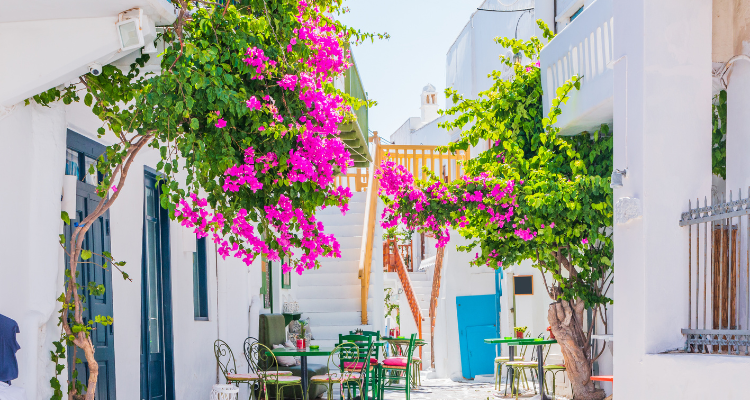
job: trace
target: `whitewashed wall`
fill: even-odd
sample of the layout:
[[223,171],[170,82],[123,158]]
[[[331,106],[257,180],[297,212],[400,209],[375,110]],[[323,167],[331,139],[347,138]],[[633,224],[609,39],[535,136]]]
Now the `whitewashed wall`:
[[[62,292],[63,253],[56,241],[62,227],[59,217],[62,180],[64,172],[67,128],[108,145],[107,137],[100,140],[93,134],[101,124],[85,106],[76,104],[69,106],[55,104],[48,108],[32,105],[18,108],[0,121],[0,165],[6,173],[0,179],[4,194],[0,201],[6,212],[7,223],[14,228],[0,232],[0,257],[7,261],[0,265],[0,313],[16,320],[21,327],[19,359],[20,376],[13,384],[26,389],[28,399],[45,399],[51,396],[49,381],[53,373],[53,364],[48,360],[52,341],[59,338],[56,297]],[[192,249],[186,247],[182,227],[171,221],[171,274],[174,340],[175,384],[177,399],[205,399],[217,378],[213,341],[220,337],[234,349],[240,371],[247,367],[241,350],[242,342],[248,335],[248,311],[251,297],[259,292],[260,284],[260,264],[249,267],[234,259],[217,260],[214,244],[208,242],[209,321],[194,321],[193,314]],[[110,210],[112,251],[116,258],[129,262],[126,268],[134,282],[129,282],[113,275],[116,377],[118,398],[140,398],[141,251],[142,245],[144,165],[154,168],[160,157],[154,149],[146,149],[138,158],[118,199]]]

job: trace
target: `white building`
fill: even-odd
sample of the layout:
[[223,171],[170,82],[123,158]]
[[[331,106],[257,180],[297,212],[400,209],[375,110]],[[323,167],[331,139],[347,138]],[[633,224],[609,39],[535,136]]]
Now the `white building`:
[[[442,265],[440,289],[436,312],[434,344],[435,376],[454,379],[471,378],[477,375],[491,374],[494,357],[493,346],[483,344],[482,338],[512,335],[514,326],[526,326],[533,337],[546,333],[548,305],[552,302],[547,294],[539,271],[529,261],[513,267],[496,276],[495,271],[487,267],[470,267],[471,255],[457,251],[455,247],[466,243],[457,232],[451,232],[451,241],[446,247]],[[456,90],[465,97],[471,99],[478,98],[479,93],[490,88],[494,81],[489,76],[492,71],[502,71],[504,78],[510,78],[512,73],[499,59],[500,55],[512,56],[511,50],[504,49],[494,40],[499,37],[514,37],[527,39],[539,33],[536,26],[537,12],[533,0],[520,0],[507,7],[500,1],[487,0],[482,2],[446,53],[446,86]],[[403,125],[389,137],[394,145],[445,145],[460,138],[460,130],[449,132],[437,125],[448,117],[429,118],[433,108],[437,109],[440,105],[431,101],[435,88],[428,84],[420,94],[421,116],[408,118]],[[424,257],[419,257],[417,249],[421,248],[420,235],[414,235],[415,259],[423,264],[421,270],[411,274],[412,283],[419,296],[422,315],[429,321],[428,312],[435,262],[435,241],[426,238]],[[461,303],[477,301],[483,309],[500,309],[497,316],[490,310],[487,315],[470,315],[470,321],[465,323]],[[402,333],[416,332],[416,328],[403,295],[401,297]],[[514,276],[532,280],[533,295],[514,295]],[[562,357],[556,345],[550,356],[550,362],[560,362]],[[487,149],[487,142],[470,149],[472,157]],[[386,276],[386,285],[397,283],[399,278]],[[423,321],[423,337],[429,340],[429,329]],[[508,348],[503,345],[499,352],[507,354]],[[483,354],[479,357],[470,357],[467,353]],[[425,350],[425,367],[430,364]],[[446,98],[441,92],[435,99]]]
[[[89,245],[110,251],[116,258],[127,262],[126,269],[133,281],[126,281],[109,269],[84,269],[84,274],[107,287],[103,298],[90,297],[87,302],[96,314],[113,316],[114,326],[97,329],[93,334],[100,371],[97,399],[207,399],[214,383],[221,383],[212,345],[217,338],[225,341],[233,348],[239,373],[248,369],[241,346],[247,336],[258,337],[258,313],[281,313],[283,302],[298,298],[303,317],[311,317],[315,338],[330,341],[352,329],[361,327],[357,273],[363,223],[344,222],[326,210],[319,216],[340,241],[344,259],[324,262],[324,267],[304,279],[304,284],[320,286],[317,291],[293,280],[289,288],[276,263],[266,272],[259,259],[249,267],[239,259],[219,257],[212,241],[207,243],[168,218],[154,196],[155,166],[161,158],[157,150],[148,148],[141,151],[115,204],[90,231]],[[66,231],[60,219],[62,189],[71,174],[79,214],[84,215],[99,198],[92,192],[97,178],[83,171],[114,141],[112,135],[96,136],[102,122],[83,103],[24,106],[24,100],[48,89],[77,81],[80,76],[109,63],[124,68],[148,48],[122,51],[116,24],[125,10],[141,9],[143,30],[155,33],[158,26],[171,24],[176,18],[175,7],[166,0],[143,0],[81,1],[64,3],[0,0],[0,54],[0,167],[9,172],[0,177],[0,204],[6,211],[7,228],[0,236],[0,313],[15,320],[20,326],[19,376],[12,386],[24,389],[28,400],[50,399],[54,365],[49,355],[60,335],[58,295],[62,294],[66,261],[57,236]],[[330,312],[343,312],[334,321],[319,313],[321,294],[324,301],[334,298]],[[355,73],[336,82],[364,93]],[[363,218],[363,200],[355,196],[349,216]],[[358,130],[367,132],[366,109],[357,111],[365,125]],[[159,72],[158,61],[153,57],[146,69]],[[59,376],[66,394],[67,369]],[[240,397],[247,397],[247,386],[242,384]],[[145,342],[149,342],[149,354],[141,354]],[[270,285],[261,292],[264,277]],[[367,139],[347,138],[365,143]],[[345,280],[350,286],[339,287]]]
[[[612,369],[600,373],[615,375],[617,398],[657,399],[670,398],[746,398],[750,385],[744,378],[750,371],[748,348],[748,271],[743,266],[747,265],[746,204],[718,205],[713,214],[701,212],[684,213],[709,199],[715,205],[724,200],[712,198],[712,191],[733,190],[725,196],[736,201],[750,182],[750,172],[744,151],[750,142],[747,131],[750,72],[749,53],[750,5],[745,1],[723,0],[629,0],[551,1],[544,2],[550,10],[557,6],[558,35],[542,52],[541,63],[544,91],[550,94],[572,75],[583,75],[581,88],[563,108],[558,124],[564,134],[574,134],[605,123],[612,124],[614,139],[614,167],[622,177],[622,186],[614,189],[615,282],[613,334],[617,337]],[[712,175],[712,101],[722,88],[727,87],[726,182]],[[739,226],[737,253],[720,250],[723,224]],[[729,266],[736,268],[729,285]],[[714,382],[726,382],[717,393]],[[729,337],[738,341],[721,347]],[[549,108],[549,95],[545,96],[545,108]],[[722,218],[735,209],[731,219]]]

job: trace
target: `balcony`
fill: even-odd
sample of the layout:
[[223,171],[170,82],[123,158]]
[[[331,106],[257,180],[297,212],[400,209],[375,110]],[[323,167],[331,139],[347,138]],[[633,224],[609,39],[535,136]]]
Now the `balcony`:
[[613,0],[596,0],[559,33],[541,52],[540,63],[542,78],[544,113],[548,113],[557,89],[568,79],[574,75],[582,76],[581,86],[580,90],[571,92],[569,101],[562,106],[562,113],[559,117],[555,126],[559,127],[562,135],[571,135],[586,131],[596,130],[603,123],[611,123],[613,119],[613,94],[614,72],[608,65],[613,59]]
[[[352,159],[356,168],[366,168],[372,160],[368,147],[369,132],[368,121],[368,110],[367,106],[363,106],[354,111],[357,120],[340,125],[340,136],[349,150]],[[339,81],[337,86],[342,89],[351,96],[361,100],[366,100],[367,96],[361,81],[356,63],[352,56],[352,66],[347,70],[343,76],[343,82]]]

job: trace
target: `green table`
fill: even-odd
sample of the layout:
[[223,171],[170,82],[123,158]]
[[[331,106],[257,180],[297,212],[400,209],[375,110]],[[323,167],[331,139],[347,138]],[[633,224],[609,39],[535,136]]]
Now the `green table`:
[[[396,347],[400,348],[403,346],[408,346],[411,339],[403,338],[394,338],[384,337],[380,339],[385,343],[390,344],[392,349],[395,352]],[[421,347],[427,344],[426,340],[420,339],[415,339],[415,346]]]
[[[494,338],[492,339],[485,339],[484,342],[490,344],[507,344],[509,347],[509,360],[514,362],[514,346],[524,346],[529,345],[536,346],[537,350],[538,368],[538,373],[540,388],[541,400],[549,400],[551,399],[544,394],[544,372],[543,368],[544,364],[543,355],[543,346],[547,344],[553,344],[558,342],[553,339],[540,340],[531,338],[526,339],[510,338]],[[511,382],[511,386],[513,381],[512,371],[510,376]]]
[[307,358],[309,356],[329,356],[334,351],[334,347],[323,347],[316,349],[305,348],[303,349],[295,349],[280,348],[270,351],[276,356],[289,356],[300,357],[301,361],[301,381],[304,399],[307,399],[308,395],[308,389],[309,383],[308,379]]

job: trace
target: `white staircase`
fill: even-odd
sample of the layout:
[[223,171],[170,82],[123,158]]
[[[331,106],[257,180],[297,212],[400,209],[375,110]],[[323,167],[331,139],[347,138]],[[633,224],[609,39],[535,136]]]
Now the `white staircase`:
[[[412,286],[419,305],[421,315],[423,319],[422,324],[422,339],[428,342],[422,348],[423,369],[429,369],[431,364],[431,347],[430,342],[431,338],[429,309],[432,286],[432,275],[430,270],[426,271],[418,272],[410,272],[409,274]],[[419,354],[417,349],[415,356]]]
[[[365,215],[366,192],[356,192],[351,199],[347,213],[344,217],[337,207],[330,207],[317,213],[316,218],[324,224],[326,233],[335,235],[341,247],[341,258],[322,258],[320,269],[305,271],[294,290],[303,318],[310,318],[313,339],[312,343],[323,347],[336,346],[339,334],[347,334],[355,329],[373,330],[371,325],[361,325],[361,284],[358,275],[360,253]],[[315,362],[326,362],[322,359]]]

